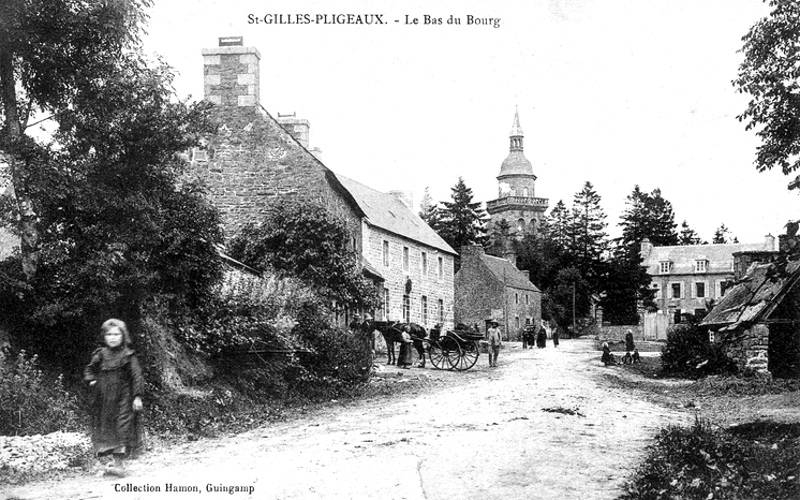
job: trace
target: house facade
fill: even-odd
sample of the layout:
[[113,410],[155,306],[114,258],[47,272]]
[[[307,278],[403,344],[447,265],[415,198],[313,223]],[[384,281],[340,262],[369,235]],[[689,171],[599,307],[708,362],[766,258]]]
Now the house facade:
[[189,153],[193,174],[202,179],[212,200],[222,214],[226,237],[232,237],[247,223],[260,223],[275,200],[291,197],[322,202],[332,214],[344,221],[352,235],[353,253],[361,255],[361,221],[364,215],[355,201],[334,175],[308,148],[308,121],[288,119],[284,125],[264,109],[260,102],[260,53],[256,48],[244,46],[242,37],[224,37],[219,39],[219,46],[202,50],[204,69],[204,99],[215,104],[212,115],[218,124],[217,132],[203,137],[203,146]]
[[535,197],[535,182],[537,178],[533,172],[532,163],[525,157],[523,143],[524,134],[520,126],[518,112],[516,112],[509,138],[510,142],[509,154],[502,164],[498,178],[498,198],[487,202],[486,207],[490,217],[491,227],[494,227],[504,219],[510,226],[511,234],[521,237],[527,234],[536,234],[544,214],[548,207],[548,199]]
[[539,324],[541,320],[541,291],[529,279],[528,271],[519,270],[516,266],[512,254],[505,258],[486,255],[481,245],[469,245],[461,248],[461,266],[455,277],[456,304],[455,309],[455,322],[470,325],[477,325],[484,331],[486,319],[498,320],[505,339],[515,339],[524,327],[529,324]]
[[[241,37],[220,38],[218,47],[203,50],[205,99],[215,104],[214,113],[219,125],[217,132],[204,137],[203,147],[190,152],[192,172],[204,182],[214,203],[222,212],[227,237],[234,236],[245,224],[261,222],[274,201],[289,198],[321,202],[331,214],[344,221],[351,236],[351,248],[361,264],[363,274],[373,280],[382,299],[381,308],[373,313],[377,318],[415,322],[430,328],[439,322],[452,329],[454,293],[454,258],[458,255],[436,233],[396,196],[376,191],[353,180],[338,176],[323,164],[318,151],[309,146],[310,123],[292,114],[274,117],[260,105],[259,73],[260,53],[255,47],[245,47]],[[341,324],[348,324],[354,311],[344,310],[340,317]]]
[[651,286],[655,291],[654,299],[658,310],[669,314],[672,322],[680,322],[683,314],[703,314],[723,297],[732,285],[735,275],[734,254],[743,253],[748,255],[761,252],[771,252],[775,250],[775,237],[768,235],[762,243],[746,244],[725,244],[674,246],[653,246],[647,238],[641,242],[641,253],[643,264],[651,278]]
[[374,313],[377,319],[417,323],[429,329],[439,323],[446,329],[453,329],[454,287],[454,261],[457,254],[442,238],[414,213],[408,201],[395,194],[382,193],[351,179],[339,176],[340,180],[365,213],[362,225],[362,245],[364,258],[370,268],[384,279],[380,287],[381,307]]

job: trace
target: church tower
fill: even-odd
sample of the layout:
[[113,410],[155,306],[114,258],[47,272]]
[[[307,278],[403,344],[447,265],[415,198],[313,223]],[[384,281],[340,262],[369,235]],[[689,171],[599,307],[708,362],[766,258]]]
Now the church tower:
[[523,151],[523,133],[520,125],[518,111],[515,111],[514,120],[510,134],[510,147],[509,156],[503,161],[498,177],[498,198],[487,203],[487,211],[490,216],[490,232],[495,228],[497,223],[504,219],[509,225],[511,234],[520,237],[528,233],[536,234],[542,218],[548,207],[548,199],[535,197],[535,183],[536,177],[533,172],[532,164],[526,158]]

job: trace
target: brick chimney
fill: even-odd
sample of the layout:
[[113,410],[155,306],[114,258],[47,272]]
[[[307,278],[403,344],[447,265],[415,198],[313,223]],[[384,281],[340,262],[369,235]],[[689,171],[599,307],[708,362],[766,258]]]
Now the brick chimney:
[[282,115],[278,113],[277,122],[305,148],[309,150],[309,144],[310,124],[308,120],[299,118],[296,117],[296,113],[292,113],[291,115]]
[[219,37],[219,47],[202,50],[204,62],[204,99],[222,106],[245,108],[253,108],[259,104],[259,70],[260,52],[254,47],[244,47],[242,36],[236,37]]

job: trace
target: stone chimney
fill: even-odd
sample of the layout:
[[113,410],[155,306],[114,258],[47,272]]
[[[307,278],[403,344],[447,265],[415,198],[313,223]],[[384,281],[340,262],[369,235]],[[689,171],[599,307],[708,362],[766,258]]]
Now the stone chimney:
[[202,50],[204,62],[204,99],[222,106],[249,108],[256,107],[259,103],[259,69],[260,53],[256,48],[243,46],[243,37],[219,37],[219,47]]
[[503,254],[503,257],[516,267],[516,254],[513,250],[509,249],[506,249]]
[[393,190],[388,193],[393,196],[403,203],[407,208],[412,209],[413,205],[413,194],[411,191]]
[[775,251],[776,250],[775,243],[775,237],[768,233],[765,237],[765,250],[771,251]]
[[640,254],[642,258],[646,260],[650,255],[651,251],[652,253],[653,246],[649,239],[650,238],[645,238],[641,241],[640,250]]
[[308,120],[297,118],[295,113],[288,115],[282,115],[278,113],[277,122],[305,148],[309,150],[309,142],[310,124]]
[[460,248],[461,252],[460,255],[462,261],[466,261],[479,258],[484,254],[484,249],[482,245],[465,245]]

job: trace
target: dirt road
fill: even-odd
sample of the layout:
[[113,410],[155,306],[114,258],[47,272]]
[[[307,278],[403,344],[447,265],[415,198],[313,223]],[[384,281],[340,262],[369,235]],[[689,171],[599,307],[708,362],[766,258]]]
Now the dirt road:
[[[471,371],[459,373],[414,369],[404,372],[405,377],[425,374],[436,378],[433,388],[419,395],[365,401],[347,405],[334,405],[304,419],[270,426],[233,437],[192,443],[131,463],[129,477],[119,481],[100,477],[77,478],[59,483],[40,483],[10,489],[0,498],[39,499],[96,499],[204,498],[313,499],[559,499],[610,499],[618,495],[620,486],[643,456],[646,445],[657,429],[671,423],[689,423],[691,415],[663,408],[611,387],[602,376],[604,369],[590,342],[565,340],[559,348],[521,350],[517,344],[501,352],[500,367],[489,369],[485,354]],[[181,486],[198,492],[174,491]]]

